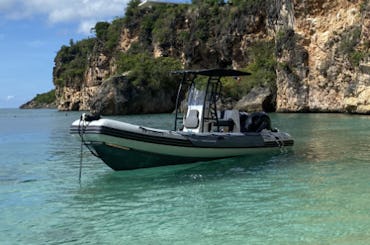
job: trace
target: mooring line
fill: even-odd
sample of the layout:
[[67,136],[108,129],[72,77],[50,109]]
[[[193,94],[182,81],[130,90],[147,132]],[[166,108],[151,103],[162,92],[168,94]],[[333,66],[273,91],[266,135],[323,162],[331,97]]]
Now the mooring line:
[[85,144],[84,140],[83,135],[85,132],[85,113],[81,115],[78,129],[79,135],[81,139],[80,150],[80,155],[79,172],[79,184],[81,185],[82,174],[83,156],[83,145]]
[[79,172],[79,184],[81,185],[82,170],[83,154],[83,141],[81,141],[80,150],[80,157]]
[[287,152],[285,147],[284,146],[284,141],[278,137],[276,136],[275,135],[275,140],[278,145],[279,148],[281,153],[285,153]]

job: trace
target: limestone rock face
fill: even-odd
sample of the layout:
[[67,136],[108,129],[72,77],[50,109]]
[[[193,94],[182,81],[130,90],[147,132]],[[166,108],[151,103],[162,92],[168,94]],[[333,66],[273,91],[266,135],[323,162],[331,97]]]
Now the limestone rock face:
[[[205,29],[213,34],[205,41],[195,37],[191,37],[189,42],[180,41],[175,38],[170,42],[157,42],[151,37],[142,41],[139,36],[142,31],[131,27],[123,28],[119,36],[118,44],[113,53],[106,53],[102,47],[104,43],[97,42],[88,57],[87,66],[83,76],[79,78],[75,77],[69,78],[60,85],[56,82],[63,70],[61,65],[62,61],[56,60],[54,70],[54,82],[56,86],[56,93],[59,110],[96,110],[105,114],[157,113],[174,110],[174,102],[168,102],[174,100],[172,92],[164,91],[156,91],[156,94],[143,88],[133,88],[128,81],[122,83],[116,83],[117,78],[108,79],[112,76],[120,76],[117,71],[116,53],[127,53],[132,46],[148,47],[148,50],[140,50],[144,52],[151,52],[154,57],[175,57],[182,61],[184,67],[197,69],[202,68],[232,67],[237,68],[244,67],[248,62],[246,50],[250,44],[260,39],[271,39],[263,26],[265,21],[264,10],[256,15],[241,15],[230,22],[232,29],[213,27]],[[201,15],[210,13],[188,12],[177,18],[182,21],[176,23],[176,31],[178,39],[187,32],[192,36],[204,30],[197,30],[197,23]],[[144,98],[150,98],[149,103],[130,101]],[[111,87],[116,85],[120,86],[124,83],[126,87]],[[132,93],[123,92],[132,89]],[[101,96],[103,93],[106,97]]]
[[298,1],[284,0],[279,7],[280,11],[280,25],[275,27],[277,33],[276,44],[278,64],[277,75],[277,111],[345,112],[358,113],[369,113],[369,103],[370,99],[368,91],[370,87],[369,72],[365,67],[369,67],[369,47],[370,9],[368,1],[352,1],[338,0],[334,1],[326,0]]
[[[93,96],[95,96],[104,79],[105,79],[115,72],[115,67],[113,58],[103,53],[99,48],[95,48],[93,53],[89,57],[86,70],[85,70],[82,81],[77,77],[71,79],[65,82],[64,86],[56,86],[56,95],[58,103],[58,109],[62,111],[89,110],[91,109],[90,101]],[[58,71],[61,67],[56,64],[54,68],[54,81],[58,76]]]
[[115,76],[104,81],[89,102],[92,112],[96,114],[109,115],[134,114],[159,113],[167,113],[172,111],[175,103],[174,101],[175,91],[167,91],[163,90],[155,91],[147,89],[143,87],[133,85],[125,76]]
[[249,93],[236,103],[235,108],[241,110],[249,112],[253,112],[264,111],[268,112],[270,111],[274,111],[275,108],[272,108],[271,106],[274,94],[272,92],[270,88],[266,87],[254,87]]
[[[264,103],[270,97],[278,112],[344,112],[370,114],[370,0],[273,0],[267,8],[263,3],[256,13],[238,11],[225,29],[210,23],[205,30],[198,30],[197,23],[207,14],[194,9],[188,11],[182,16],[178,16],[173,24],[177,28],[166,41],[160,42],[148,35],[143,46],[137,45],[144,41],[139,38],[140,31],[133,28],[123,28],[120,32],[118,44],[113,53],[105,53],[100,44],[96,44],[88,57],[87,66],[82,78],[72,77],[60,84],[55,82],[58,106],[58,110],[88,110],[92,109],[109,114],[145,113],[170,111],[173,94],[166,91],[153,93],[142,88],[135,87],[117,73],[116,52],[126,53],[133,46],[147,47],[154,57],[170,56],[181,60],[185,68],[211,68],[220,67],[245,68],[251,60],[246,49],[256,42],[266,40],[275,40],[276,74],[276,92],[258,91],[262,95],[256,98],[252,96],[259,88],[247,95],[235,106],[241,109],[254,110],[265,109]],[[61,70],[60,61],[56,60],[54,71],[54,81],[60,79]],[[195,35],[207,31],[207,38],[203,40]],[[183,42],[180,36],[186,36],[190,35],[189,41]],[[113,74],[118,77],[109,79]],[[151,103],[144,103],[146,99]]]

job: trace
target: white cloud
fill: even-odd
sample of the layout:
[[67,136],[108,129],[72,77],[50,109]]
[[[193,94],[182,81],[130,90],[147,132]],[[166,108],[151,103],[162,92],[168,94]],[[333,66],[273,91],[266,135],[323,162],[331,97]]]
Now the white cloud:
[[47,20],[50,24],[72,22],[78,23],[79,27],[79,32],[88,33],[97,21],[110,20],[116,16],[123,16],[125,8],[129,0],[50,0],[0,0],[0,18],[3,16],[9,19],[25,19],[40,15],[47,15]]
[[97,21],[95,20],[85,20],[81,22],[80,23],[78,28],[78,32],[83,34],[87,35],[91,33],[91,28],[94,27]]
[[7,101],[8,101],[12,100],[16,97],[12,95],[8,95],[5,99]]

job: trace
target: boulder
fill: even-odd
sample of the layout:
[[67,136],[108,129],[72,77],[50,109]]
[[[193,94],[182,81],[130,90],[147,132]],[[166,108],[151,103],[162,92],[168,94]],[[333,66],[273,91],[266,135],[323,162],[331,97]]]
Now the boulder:
[[236,103],[235,108],[236,109],[243,110],[249,112],[265,111],[268,112],[275,111],[275,99],[274,101],[275,96],[269,87],[254,87],[249,93]]

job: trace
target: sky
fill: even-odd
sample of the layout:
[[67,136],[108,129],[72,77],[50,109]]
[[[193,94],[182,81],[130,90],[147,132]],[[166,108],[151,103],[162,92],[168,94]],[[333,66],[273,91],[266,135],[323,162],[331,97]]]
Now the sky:
[[[117,17],[123,17],[127,4],[130,0],[0,0],[0,108],[16,108],[32,99],[37,95],[49,91],[54,88],[52,80],[52,72],[54,64],[54,58],[62,45],[69,45],[71,38],[75,41],[94,36],[90,31],[97,21],[111,21]],[[185,2],[181,0],[168,0],[166,1]]]
[[0,0],[0,108],[15,108],[30,100],[37,94],[47,92],[54,88],[52,80],[52,72],[54,64],[54,58],[62,45],[68,45],[71,38],[75,41],[83,39],[93,35],[90,31],[97,21],[110,21],[117,17],[123,17],[128,0],[14,0]]

